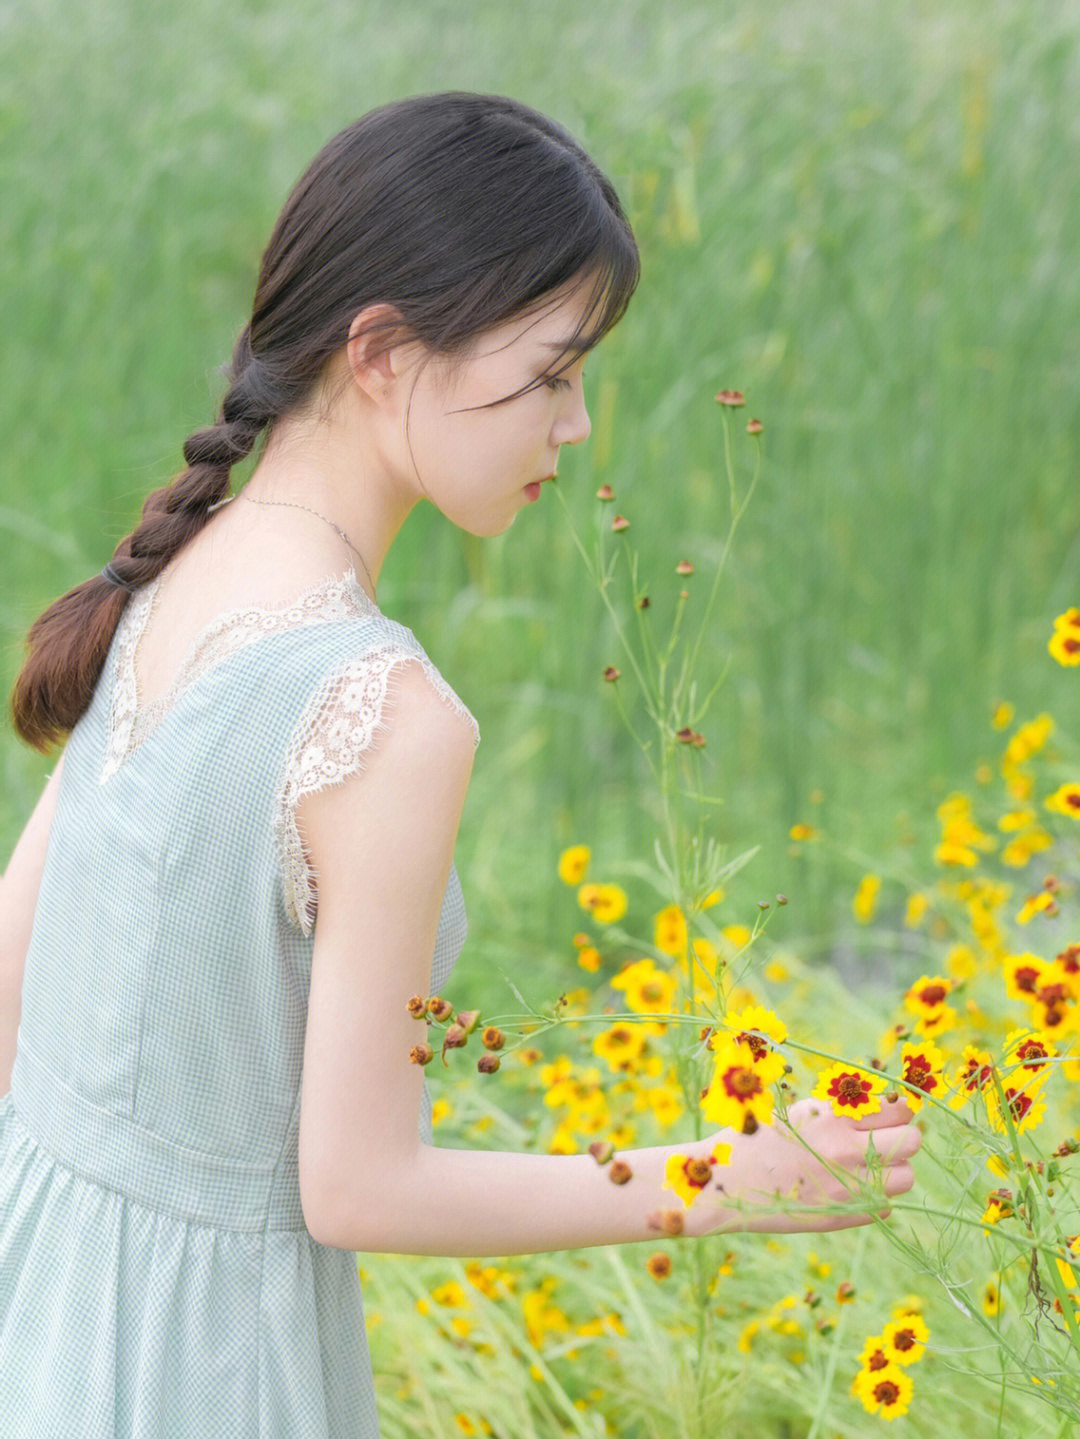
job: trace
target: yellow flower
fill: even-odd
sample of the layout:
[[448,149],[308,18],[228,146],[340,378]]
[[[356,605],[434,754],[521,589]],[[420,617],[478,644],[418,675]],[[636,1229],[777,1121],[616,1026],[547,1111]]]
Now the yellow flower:
[[948,977],[923,975],[905,994],[904,1003],[909,1012],[921,1017],[934,1017],[944,1010],[949,995],[953,987],[952,981]]
[[881,887],[881,880],[879,876],[872,874],[867,874],[861,880],[852,903],[853,914],[860,923],[868,923],[872,920],[876,906],[877,897]]
[[579,885],[585,877],[591,857],[591,850],[586,845],[577,845],[563,850],[558,862],[558,874],[560,879],[569,886]]
[[1026,952],[1021,954],[1007,956],[1003,962],[1002,973],[1008,998],[1034,1003],[1037,997],[1038,989],[1050,981],[1051,966],[1039,956]]
[[462,1285],[456,1281],[450,1281],[430,1291],[433,1302],[445,1307],[468,1308],[469,1303]]
[[597,922],[605,924],[615,922],[625,914],[628,906],[627,894],[619,886],[612,884],[585,884],[580,887],[577,897],[579,905],[584,909],[589,910]]
[[636,1063],[645,1047],[646,1039],[637,1025],[630,1023],[621,1023],[599,1033],[594,1040],[592,1047],[593,1053],[606,1060],[612,1072],[630,1072],[636,1068]]
[[655,923],[654,944],[657,949],[677,959],[685,954],[688,941],[687,921],[678,905],[669,905],[656,914]]
[[783,1059],[774,1053],[758,1062],[746,1046],[729,1042],[716,1053],[711,1079],[700,1104],[703,1115],[710,1122],[725,1127],[730,1126],[743,1133],[752,1133],[760,1124],[772,1122],[773,1096],[768,1086],[783,1074]]
[[960,944],[952,946],[946,955],[946,964],[952,979],[959,983],[975,974],[977,967],[977,962],[975,954],[969,946]]
[[1054,727],[1053,719],[1049,714],[1043,713],[1035,719],[1021,726],[1012,737],[1007,745],[1003,762],[1012,765],[1023,763],[1043,748]]
[[986,1286],[983,1298],[983,1312],[989,1317],[994,1317],[1000,1312],[1001,1304],[1000,1292],[996,1284],[989,1282]]
[[579,966],[588,972],[595,973],[600,969],[602,961],[599,951],[592,946],[586,945],[579,948],[577,961]]
[[853,1391],[869,1413],[880,1413],[881,1417],[890,1420],[907,1412],[913,1391],[912,1380],[898,1364],[888,1364],[883,1368],[875,1370],[860,1369],[853,1384]]
[[651,958],[646,958],[630,964],[611,980],[612,988],[624,990],[626,1006],[636,1013],[660,1013],[671,1012],[677,985],[675,978],[669,973],[659,969]]
[[880,1112],[881,1096],[887,1088],[887,1081],[874,1071],[840,1062],[827,1067],[820,1075],[811,1096],[829,1102],[835,1114],[859,1117]]
[[433,1101],[432,1108],[432,1122],[433,1126],[437,1125],[453,1112],[449,1103],[445,1098],[439,1097]]
[[769,1047],[766,1042],[751,1035],[748,1031],[760,1031],[776,1044],[783,1044],[789,1036],[785,1026],[774,1012],[758,1005],[750,1005],[739,1011],[730,1010],[719,1021],[722,1028],[716,1029],[710,1037],[709,1046],[715,1053],[728,1038],[747,1045],[757,1057],[768,1052]]
[[1061,665],[1068,666],[1080,664],[1080,610],[1073,607],[1055,618],[1055,630],[1048,647],[1052,657]]
[[984,1089],[987,1084],[992,1084],[992,1058],[988,1051],[968,1045],[964,1047],[960,1063],[950,1082],[950,1086],[954,1092],[948,1103],[951,1108],[958,1109],[976,1093]]
[[1018,924],[1027,924],[1036,914],[1056,911],[1056,902],[1052,893],[1043,889],[1036,894],[1028,897],[1015,917]]
[[1001,702],[996,707],[991,722],[994,728],[1001,730],[1007,728],[1015,716],[1015,708],[1011,703]]
[[930,1333],[923,1319],[916,1314],[887,1323],[882,1332],[882,1346],[891,1363],[907,1366],[922,1359]]
[[802,842],[814,840],[818,838],[818,831],[808,824],[802,823],[798,823],[791,827],[789,834],[791,839],[797,842]]
[[674,1088],[666,1086],[645,1090],[645,1096],[647,1104],[659,1124],[665,1129],[681,1117],[684,1107],[681,1096]]
[[699,1158],[677,1153],[670,1156],[666,1161],[663,1188],[672,1189],[688,1209],[703,1190],[712,1180],[714,1165],[728,1163],[732,1145],[717,1143],[709,1157]]
[[752,932],[747,926],[739,924],[725,926],[720,933],[736,950],[740,950],[750,943],[752,936]]
[[1045,802],[1045,807],[1053,812],[1065,815],[1074,819],[1080,820],[1080,784],[1072,782],[1061,785]]
[[904,1098],[913,1112],[918,1112],[924,1101],[924,1095],[940,1100],[945,1088],[943,1070],[946,1056],[928,1039],[919,1043],[905,1043],[902,1052],[900,1077],[909,1088],[904,1090]]
[[538,1288],[525,1295],[522,1301],[522,1309],[529,1338],[534,1347],[539,1348],[548,1332],[571,1332],[572,1326],[564,1312],[550,1300],[550,1293],[558,1281],[550,1277],[543,1280]]
[[916,928],[921,922],[927,911],[929,903],[926,895],[920,892],[915,892],[909,896],[905,911],[904,924],[906,928]]
[[992,1128],[1001,1133],[1008,1133],[1007,1112],[1018,1134],[1038,1127],[1045,1115],[1046,1104],[1036,1098],[1042,1086],[1037,1080],[1026,1085],[1002,1083],[1006,1105],[1001,1103],[995,1086],[986,1086],[983,1092],[986,1100],[988,1120]]

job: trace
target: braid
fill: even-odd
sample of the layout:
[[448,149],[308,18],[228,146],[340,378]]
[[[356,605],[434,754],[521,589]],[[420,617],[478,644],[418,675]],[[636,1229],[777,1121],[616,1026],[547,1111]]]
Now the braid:
[[[250,454],[261,432],[275,419],[291,396],[279,385],[276,396],[274,379],[251,349],[250,326],[243,327],[228,370],[232,380],[222,400],[216,424],[190,434],[182,449],[188,468],[146,498],[138,526],[117,545],[110,563],[123,588],[98,574],[63,595],[39,616],[26,635],[28,655],[11,694],[11,711],[16,730],[32,746],[45,753],[71,731],[88,706],[130,591],[149,583],[206,524],[214,506],[228,495],[231,467]],[[71,657],[69,666],[61,671],[42,658],[58,651]]]

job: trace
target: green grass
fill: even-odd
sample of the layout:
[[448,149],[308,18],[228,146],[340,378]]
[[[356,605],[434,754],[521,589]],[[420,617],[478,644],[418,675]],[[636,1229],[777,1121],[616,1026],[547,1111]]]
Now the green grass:
[[[644,277],[624,323],[588,362],[593,439],[562,459],[559,480],[583,529],[594,524],[596,486],[609,481],[641,547],[661,634],[678,584],[674,563],[692,559],[698,595],[725,524],[717,388],[740,387],[764,424],[765,472],[735,550],[706,672],[730,654],[731,674],[706,723],[705,782],[722,799],[715,831],[735,849],[762,847],[731,893],[726,919],[749,920],[755,899],[783,890],[792,900],[773,932],[811,955],[841,959],[851,950],[850,898],[861,864],[835,851],[790,855],[787,828],[807,819],[882,867],[903,870],[934,834],[933,805],[993,750],[987,720],[997,699],[1013,700],[1022,717],[1050,707],[1067,727],[1062,673],[1044,651],[1053,615],[1078,599],[1076,334],[1080,332],[1075,95],[1080,77],[1080,17],[1066,6],[992,1],[644,5],[380,3],[363,5],[88,5],[33,0],[5,18],[0,86],[2,381],[3,680],[10,691],[28,624],[52,598],[96,570],[135,521],[144,494],[180,468],[183,438],[210,418],[234,335],[247,318],[259,254],[290,185],[325,138],[370,107],[405,94],[455,88],[509,92],[566,122],[614,179],[640,239]],[[507,1008],[493,964],[509,964],[535,999],[565,982],[573,920],[553,867],[564,844],[590,842],[599,878],[650,854],[653,820],[641,757],[620,727],[600,670],[620,657],[552,494],[497,540],[471,541],[425,506],[411,517],[380,579],[381,606],[412,628],[477,717],[483,737],[456,854],[471,918],[459,994]],[[0,828],[8,854],[51,766],[7,732]]]

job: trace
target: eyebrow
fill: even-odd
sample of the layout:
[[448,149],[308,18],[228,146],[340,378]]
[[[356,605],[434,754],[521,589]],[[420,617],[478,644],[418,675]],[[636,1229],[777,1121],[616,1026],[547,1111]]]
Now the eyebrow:
[[582,353],[596,345],[602,337],[598,334],[574,340],[568,339],[564,341],[554,342],[543,342],[542,348],[558,351],[567,351],[571,350]]

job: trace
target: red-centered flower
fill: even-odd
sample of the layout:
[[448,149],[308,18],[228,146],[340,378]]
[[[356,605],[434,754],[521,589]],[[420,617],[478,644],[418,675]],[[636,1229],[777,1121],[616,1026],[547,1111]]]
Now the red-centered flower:
[[880,1112],[881,1097],[887,1087],[887,1080],[876,1075],[839,1062],[822,1072],[812,1092],[813,1097],[828,1101],[836,1114],[870,1114]]
[[919,1093],[906,1092],[905,1097],[910,1108],[915,1112],[922,1106],[924,1095],[940,1099],[944,1086],[943,1070],[946,1057],[930,1040],[903,1045],[901,1079]]

